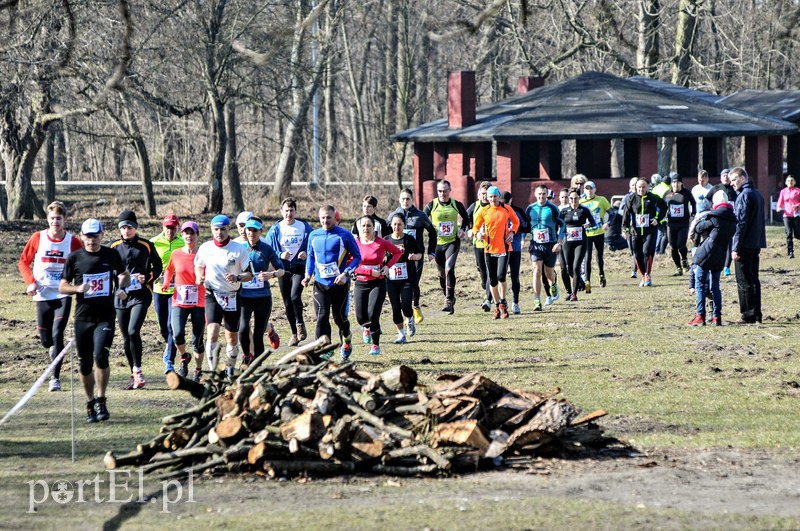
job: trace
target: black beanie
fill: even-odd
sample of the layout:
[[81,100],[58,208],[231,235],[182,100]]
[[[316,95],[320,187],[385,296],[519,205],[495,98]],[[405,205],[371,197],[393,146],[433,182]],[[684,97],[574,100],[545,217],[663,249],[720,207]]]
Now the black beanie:
[[131,210],[126,209],[121,212],[118,218],[118,227],[122,227],[128,225],[138,229],[138,224],[136,214]]

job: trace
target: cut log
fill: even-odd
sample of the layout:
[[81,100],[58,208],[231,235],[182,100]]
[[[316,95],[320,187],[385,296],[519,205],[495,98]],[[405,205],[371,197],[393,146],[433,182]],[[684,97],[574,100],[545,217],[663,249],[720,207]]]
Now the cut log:
[[206,393],[206,386],[200,383],[187,378],[182,377],[175,372],[168,372],[165,377],[168,387],[172,390],[181,390],[189,392],[196,399],[202,399]]
[[602,409],[599,409],[592,412],[570,422],[570,426],[578,426],[590,422],[607,415],[606,411]]
[[384,452],[385,442],[380,433],[371,426],[367,425],[361,425],[354,431],[351,443],[351,447],[370,457],[376,458],[381,456]]
[[490,442],[487,438],[477,420],[469,420],[446,423],[437,425],[433,434],[433,446],[435,447],[443,443],[448,444],[467,445],[477,449],[483,454],[489,448]]
[[115,456],[112,451],[108,451],[105,455],[103,461],[105,468],[109,470],[115,469],[121,467],[134,466],[138,466],[145,462],[148,458],[148,457],[140,453],[133,453],[123,456]]
[[216,432],[220,439],[229,442],[243,436],[242,421],[241,417],[228,417],[219,422],[215,428]]
[[377,403],[373,395],[366,393],[358,392],[354,392],[352,395],[357,404],[361,407],[370,412],[374,411],[377,407]]
[[325,460],[316,461],[304,460],[266,460],[263,464],[263,468],[270,477],[281,477],[285,475],[294,475],[306,473],[326,475],[352,474],[355,470],[355,463],[348,461],[340,462],[336,462]]
[[417,373],[412,369],[404,365],[398,365],[380,374],[380,378],[382,383],[385,388],[394,393],[401,392],[412,392],[417,383]]
[[186,428],[177,428],[172,430],[164,441],[163,446],[168,450],[176,450],[182,448],[187,445],[193,434],[193,431]]
[[253,465],[257,465],[267,454],[267,445],[262,441],[256,444],[249,449],[247,456],[247,460],[249,464]]
[[281,436],[286,440],[296,439],[301,442],[319,439],[325,432],[325,427],[320,413],[314,410],[305,412],[291,420],[281,425]]

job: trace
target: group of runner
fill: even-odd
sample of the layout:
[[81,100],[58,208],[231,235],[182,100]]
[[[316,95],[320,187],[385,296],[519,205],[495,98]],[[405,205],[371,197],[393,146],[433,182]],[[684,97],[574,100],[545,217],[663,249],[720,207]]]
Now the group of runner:
[[[646,179],[631,179],[629,193],[613,207],[584,175],[576,175],[560,195],[560,206],[552,202],[553,192],[545,185],[535,187],[536,201],[523,210],[490,182],[480,183],[477,201],[468,208],[452,197],[448,180],[437,181],[437,197],[421,210],[414,206],[412,190],[402,189],[397,207],[386,220],[376,214],[377,198],[368,195],[362,200],[362,214],[349,231],[339,226],[340,215],[331,204],[319,208],[319,229],[296,217],[298,204],[291,197],[281,202],[281,220],[264,233],[264,221],[250,212],[241,212],[234,221],[239,235],[233,238],[230,218],[220,214],[210,220],[211,240],[200,245],[201,228],[195,220],[182,223],[174,213],[163,218],[161,232],[150,240],[139,237],[136,213],[125,209],[116,220],[119,237],[107,247],[100,245],[105,229],[97,219],[84,220],[79,239],[65,230],[66,207],[58,201],[48,206],[48,228],[32,235],[21,255],[18,267],[36,304],[40,340],[53,360],[64,347],[64,333],[74,295],[76,299],[75,331],[81,378],[87,397],[87,421],[108,419],[105,396],[108,379],[108,358],[117,319],[131,373],[127,389],[143,388],[141,329],[149,306],[154,303],[164,347],[165,370],[188,376],[200,380],[204,356],[209,370],[217,370],[221,330],[223,334],[226,372],[232,377],[240,355],[243,367],[265,352],[265,337],[274,351],[281,341],[270,319],[273,307],[270,280],[276,279],[291,332],[288,344],[293,347],[308,338],[303,311],[302,291],[313,281],[313,303],[316,320],[315,337],[332,336],[330,318],[337,325],[341,343],[340,359],[348,360],[353,350],[353,336],[348,319],[351,287],[355,317],[370,355],[381,354],[381,312],[388,294],[397,345],[408,341],[424,318],[420,304],[420,281],[426,259],[435,262],[444,301],[442,312],[455,313],[456,262],[464,235],[472,237],[484,308],[496,320],[520,313],[520,270],[523,239],[529,234],[535,312],[554,303],[562,295],[554,267],[560,261],[563,290],[568,301],[576,301],[579,290],[591,294],[592,254],[596,258],[600,285],[605,288],[604,253],[606,235],[617,232],[609,247],[619,249],[619,229],[625,233],[640,287],[652,286],[652,268],[660,225],[664,225],[678,276],[689,270],[687,243],[691,222],[724,201],[730,206],[737,193],[725,181],[727,170],[714,188],[703,171],[691,192],[684,189],[681,177],[674,174],[668,182],[658,179],[653,190]],[[60,391],[60,363],[51,374],[50,391]],[[792,214],[798,212],[792,196],[785,201]],[[512,304],[509,312],[507,281],[510,275]],[[187,345],[187,324],[191,320],[191,345]],[[727,273],[731,252],[722,257]]]

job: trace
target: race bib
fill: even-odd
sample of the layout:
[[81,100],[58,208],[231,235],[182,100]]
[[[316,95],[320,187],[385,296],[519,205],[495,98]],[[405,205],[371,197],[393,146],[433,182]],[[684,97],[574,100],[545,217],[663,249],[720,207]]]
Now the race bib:
[[199,290],[197,285],[179,285],[175,287],[175,303],[179,305],[196,306],[198,303]]
[[533,230],[532,238],[535,243],[539,244],[543,244],[550,243],[550,233],[549,229],[540,229],[538,228]]
[[126,291],[130,292],[139,290],[142,288],[142,284],[138,281],[138,276],[137,278],[136,274],[131,274],[130,284]]
[[264,286],[264,282],[258,279],[258,273],[252,280],[242,283],[242,289],[262,289]]
[[388,278],[391,280],[404,280],[408,279],[408,274],[407,263],[404,262],[396,264],[389,269]]
[[680,218],[684,217],[684,205],[680,204],[681,205],[674,205],[674,204],[669,206],[670,212],[670,217],[676,218]]
[[323,263],[317,264],[318,271],[321,278],[333,278],[337,277],[340,273],[339,267],[335,261],[330,263]]
[[643,228],[648,227],[650,222],[649,218],[649,214],[638,214],[637,213],[635,222],[637,228]]
[[87,274],[83,275],[83,282],[89,285],[90,289],[83,294],[84,298],[106,297],[110,295],[111,283],[110,272],[103,272],[105,273]]
[[454,221],[445,221],[440,223],[439,221],[437,234],[441,237],[448,237],[453,235],[454,231]]
[[63,271],[63,266],[58,268],[46,268],[41,278],[37,279],[42,286],[54,287],[58,286],[61,280]]
[[566,232],[566,237],[567,241],[581,241],[583,238],[583,231],[582,227],[567,227]]
[[281,244],[282,248],[289,252],[294,256],[298,253],[300,246],[302,242],[302,237],[298,235],[284,235],[281,240]]
[[223,311],[230,312],[237,310],[237,298],[235,292],[219,291],[214,291],[214,295],[217,302]]
[[501,258],[506,256],[506,255],[505,251],[504,253],[494,253],[490,254],[491,257],[496,258]]

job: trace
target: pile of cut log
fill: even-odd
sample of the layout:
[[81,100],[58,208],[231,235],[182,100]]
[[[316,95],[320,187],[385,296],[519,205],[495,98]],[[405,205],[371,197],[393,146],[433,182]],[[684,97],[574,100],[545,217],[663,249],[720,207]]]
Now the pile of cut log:
[[257,359],[232,383],[215,374],[199,384],[169,372],[166,378],[171,388],[187,391],[200,401],[198,405],[184,412],[163,418],[160,435],[125,456],[108,451],[103,462],[108,469],[138,465],[146,473],[158,472],[161,479],[208,471],[253,472],[273,477],[301,475],[337,475],[363,471],[395,475],[442,474],[479,469],[480,465],[496,466],[544,455],[562,455],[620,443],[615,439],[606,437],[594,421],[606,414],[602,409],[579,418],[577,409],[566,400],[557,398],[558,390],[548,393],[510,390],[476,373],[463,376],[441,375],[433,386],[418,385],[416,372],[404,364],[376,374],[357,369],[353,362],[338,365],[320,359],[320,355],[332,348],[326,337],[295,350],[271,365],[266,363],[269,352]]

